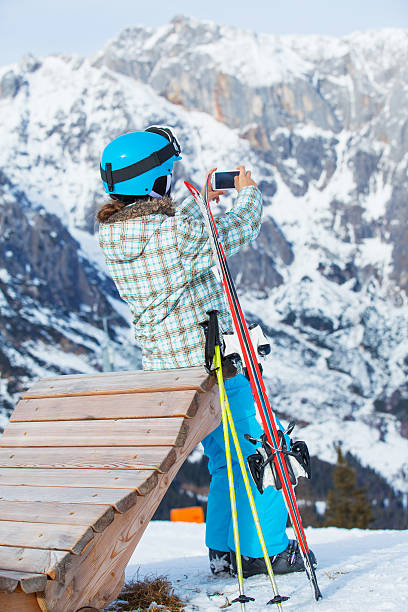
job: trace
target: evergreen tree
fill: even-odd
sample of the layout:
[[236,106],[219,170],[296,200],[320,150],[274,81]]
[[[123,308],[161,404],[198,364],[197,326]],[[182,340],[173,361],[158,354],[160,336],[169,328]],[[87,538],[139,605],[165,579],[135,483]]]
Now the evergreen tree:
[[327,501],[327,506],[325,520],[325,526],[333,526],[345,528],[355,528],[366,529],[373,520],[371,506],[366,496],[366,492],[364,487],[359,490],[356,486],[356,475],[355,471],[347,462],[342,454],[340,446],[337,447],[337,464],[333,474],[334,488],[329,491]]

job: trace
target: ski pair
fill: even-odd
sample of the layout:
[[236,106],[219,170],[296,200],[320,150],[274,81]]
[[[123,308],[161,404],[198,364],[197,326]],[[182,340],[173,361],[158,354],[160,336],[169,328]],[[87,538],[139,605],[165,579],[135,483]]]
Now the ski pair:
[[208,194],[211,178],[209,174],[207,181],[203,198],[197,189],[185,180],[185,185],[194,197],[202,213],[205,225],[207,229],[216,267],[218,271],[232,318],[235,331],[239,341],[254,399],[259,412],[264,430],[270,450],[274,453],[273,461],[277,476],[281,484],[283,496],[304,563],[307,575],[316,601],[322,597],[318,584],[301,518],[286,462],[282,454],[282,449],[276,419],[270,405],[265,386],[251,340],[249,332],[227,262],[223,248],[220,242],[217,228],[209,204]]
[[209,322],[204,325],[206,336],[205,356],[207,369],[211,374],[215,373],[218,383],[227,467],[231,509],[239,590],[239,597],[233,600],[232,603],[240,602],[242,611],[245,611],[245,603],[255,600],[245,594],[244,589],[242,563],[236,502],[229,433],[231,433],[247,494],[255,526],[263,554],[274,596],[267,604],[276,604],[279,610],[282,610],[282,603],[290,598],[279,595],[274,577],[272,566],[262,531],[243,456],[224,385],[223,366],[225,362],[221,351],[222,345],[219,333],[217,311],[209,311]]

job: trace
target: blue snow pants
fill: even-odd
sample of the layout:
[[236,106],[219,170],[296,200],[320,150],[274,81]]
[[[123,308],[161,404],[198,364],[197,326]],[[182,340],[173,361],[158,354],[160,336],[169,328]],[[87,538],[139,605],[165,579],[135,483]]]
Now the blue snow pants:
[[[206,547],[221,551],[235,550],[231,511],[223,430],[222,423],[202,441],[204,452],[209,458],[208,468],[211,475],[206,518]],[[256,410],[250,384],[244,375],[240,374],[225,381],[225,386],[227,395],[244,459],[255,452],[255,447],[243,437],[247,433],[258,439],[264,432],[256,419]],[[288,539],[286,533],[287,513],[282,493],[270,486],[266,488],[263,494],[259,493],[249,474],[253,494],[269,556],[280,553],[287,547]],[[263,556],[253,519],[233,440],[230,433],[230,442],[237,508],[241,553],[246,556],[258,558]]]

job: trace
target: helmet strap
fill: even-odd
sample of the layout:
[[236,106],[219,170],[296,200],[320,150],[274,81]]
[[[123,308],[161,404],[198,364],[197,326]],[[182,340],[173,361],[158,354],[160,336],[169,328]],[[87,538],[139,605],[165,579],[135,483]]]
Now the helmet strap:
[[107,183],[109,192],[113,192],[114,181],[113,183],[112,168],[112,164],[110,163],[106,163],[105,166],[106,181]]

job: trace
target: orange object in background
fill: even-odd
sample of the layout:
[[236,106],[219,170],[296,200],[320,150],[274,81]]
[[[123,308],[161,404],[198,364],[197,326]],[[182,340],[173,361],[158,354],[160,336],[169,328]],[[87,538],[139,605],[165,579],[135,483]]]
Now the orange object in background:
[[194,507],[189,507],[173,509],[170,510],[170,520],[174,522],[185,522],[204,523],[204,512],[202,506],[192,506]]

